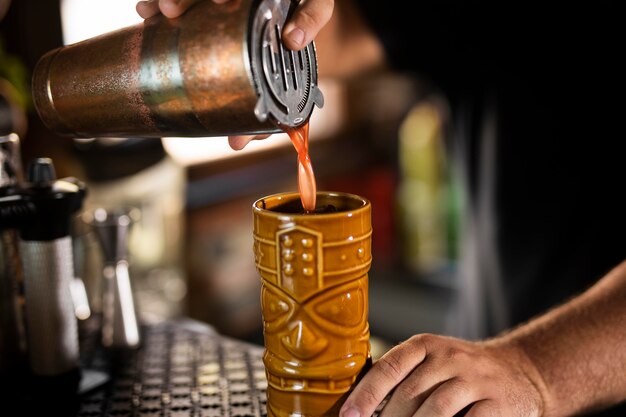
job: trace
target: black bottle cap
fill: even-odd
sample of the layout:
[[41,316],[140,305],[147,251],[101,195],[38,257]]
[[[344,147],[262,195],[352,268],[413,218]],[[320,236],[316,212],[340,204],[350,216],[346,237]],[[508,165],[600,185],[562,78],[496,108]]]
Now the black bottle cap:
[[37,158],[29,163],[27,171],[27,181],[24,188],[20,191],[22,203],[33,208],[27,220],[22,222],[20,233],[22,239],[28,241],[43,241],[54,240],[62,237],[69,236],[73,215],[81,208],[86,192],[84,184],[75,178],[68,178],[56,179],[55,169],[52,160],[48,158]]
[[56,180],[56,172],[52,160],[49,158],[37,158],[29,163],[27,173],[27,181],[33,185],[41,187],[49,185]]

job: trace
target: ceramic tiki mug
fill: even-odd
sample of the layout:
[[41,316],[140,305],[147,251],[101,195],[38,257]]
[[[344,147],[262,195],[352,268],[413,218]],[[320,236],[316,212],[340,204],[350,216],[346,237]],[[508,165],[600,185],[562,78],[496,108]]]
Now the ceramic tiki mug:
[[317,199],[320,213],[304,215],[298,193],[279,194],[262,198],[254,203],[254,249],[257,268],[262,278],[261,293],[265,343],[264,361],[268,383],[267,414],[271,417],[301,416],[305,417],[336,416],[345,398],[365,366],[370,363],[370,353],[368,315],[368,272],[371,262],[371,203],[359,196],[340,193],[318,192]]

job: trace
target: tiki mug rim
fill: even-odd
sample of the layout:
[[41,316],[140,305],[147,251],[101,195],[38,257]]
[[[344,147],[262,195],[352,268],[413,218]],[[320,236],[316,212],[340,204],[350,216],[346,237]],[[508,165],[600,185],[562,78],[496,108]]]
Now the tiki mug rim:
[[262,197],[255,201],[253,205],[253,210],[258,214],[280,217],[286,216],[293,217],[297,219],[308,218],[312,216],[337,217],[342,217],[348,214],[357,214],[371,208],[371,204],[369,200],[358,195],[344,192],[324,191],[318,191],[317,194],[318,207],[334,202],[343,204],[336,206],[336,211],[325,213],[319,213],[311,214],[295,212],[291,209],[283,210],[279,208],[283,207],[296,208],[301,195],[297,192],[290,192],[278,193]]

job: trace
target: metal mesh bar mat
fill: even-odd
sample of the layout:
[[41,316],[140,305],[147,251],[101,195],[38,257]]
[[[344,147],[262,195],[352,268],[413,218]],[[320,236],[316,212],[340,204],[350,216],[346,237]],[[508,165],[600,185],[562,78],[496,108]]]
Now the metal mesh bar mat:
[[263,348],[221,336],[206,326],[193,322],[155,324],[144,329],[142,347],[115,371],[112,380],[108,386],[84,397],[80,403],[77,417],[114,416],[178,417],[210,417],[227,416],[232,417],[265,416],[265,390],[267,385],[262,358]]
[[[142,344],[139,349],[121,356],[112,356],[98,348],[97,336],[82,337],[83,368],[102,371],[111,375],[108,383],[78,396],[76,403],[69,398],[53,396],[51,402],[72,403],[68,408],[69,412],[51,412],[51,404],[47,404],[32,391],[15,397],[15,411],[21,410],[19,414],[6,415],[47,415],[80,417],[266,417],[266,393],[267,383],[262,359],[263,347],[222,336],[204,324],[190,320],[181,320],[142,327]],[[40,409],[34,414],[25,411],[26,402]]]

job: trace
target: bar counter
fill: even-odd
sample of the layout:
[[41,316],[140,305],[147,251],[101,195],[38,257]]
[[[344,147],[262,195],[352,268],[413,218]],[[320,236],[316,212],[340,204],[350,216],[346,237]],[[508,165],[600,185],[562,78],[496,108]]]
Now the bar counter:
[[[107,376],[107,381],[79,395],[62,398],[57,393],[53,399],[41,400],[34,390],[22,390],[19,394],[13,393],[17,406],[12,413],[5,415],[43,415],[87,417],[115,417],[119,416],[152,417],[266,417],[265,405],[267,383],[262,359],[263,347],[223,336],[207,325],[191,320],[184,319],[156,324],[142,327],[142,343],[140,348],[111,360],[112,355],[97,348],[96,337],[81,337],[81,349],[83,353],[83,381],[90,372]],[[49,406],[41,401],[50,401]],[[62,404],[66,406],[62,409],[57,407]]]

